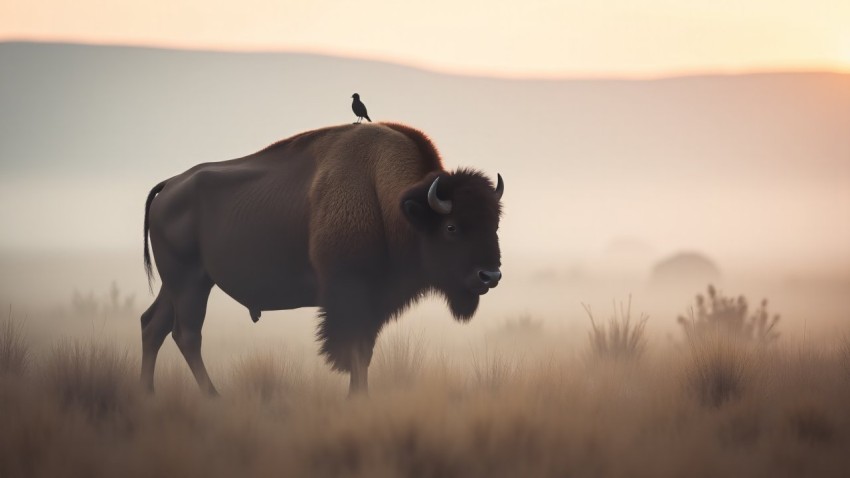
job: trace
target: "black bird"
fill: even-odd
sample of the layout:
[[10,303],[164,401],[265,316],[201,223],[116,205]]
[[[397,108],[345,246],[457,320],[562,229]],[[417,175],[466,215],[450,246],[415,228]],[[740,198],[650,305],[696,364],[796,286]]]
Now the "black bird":
[[368,115],[366,107],[360,100],[360,97],[358,93],[354,93],[352,96],[353,100],[352,105],[352,109],[354,113],[358,118],[357,123],[361,123],[362,119],[365,118],[370,122],[372,122]]

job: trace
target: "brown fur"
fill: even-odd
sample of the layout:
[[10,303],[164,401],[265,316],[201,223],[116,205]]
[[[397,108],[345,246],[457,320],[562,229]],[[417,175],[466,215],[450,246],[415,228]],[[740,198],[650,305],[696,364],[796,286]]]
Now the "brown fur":
[[[479,270],[493,270],[499,267],[498,228],[500,206],[490,181],[474,170],[445,171],[436,149],[426,136],[411,127],[393,124],[335,126],[300,134],[244,158],[198,166],[166,182],[158,198],[150,205],[151,240],[163,284],[160,295],[143,318],[143,334],[147,360],[143,360],[143,378],[151,387],[153,364],[167,324],[174,322],[175,337],[201,385],[213,389],[200,358],[200,332],[209,288],[215,284],[258,316],[257,312],[319,305],[322,319],[318,332],[322,351],[334,368],[352,373],[352,390],[366,388],[366,371],[380,327],[430,290],[445,295],[455,317],[466,320],[474,314],[482,288],[476,278]],[[452,214],[444,216],[433,211],[427,204],[427,190],[439,175],[439,196],[456,204]],[[457,223],[464,235],[445,236],[447,222]],[[185,302],[187,310],[173,314]]]

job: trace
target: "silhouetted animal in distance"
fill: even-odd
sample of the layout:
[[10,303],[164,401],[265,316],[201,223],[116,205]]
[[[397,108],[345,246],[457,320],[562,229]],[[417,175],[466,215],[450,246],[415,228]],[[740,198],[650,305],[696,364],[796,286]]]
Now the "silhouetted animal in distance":
[[372,122],[368,115],[366,107],[360,100],[360,97],[358,93],[354,93],[352,96],[353,100],[352,105],[352,109],[354,113],[358,118],[356,122],[357,124],[361,123],[363,118],[367,119],[370,122]]
[[147,197],[144,226],[145,242],[144,257],[149,281],[152,275],[147,234],[163,285],[152,305],[141,316],[143,354],[141,372],[141,383],[152,391],[156,354],[170,332],[203,391],[216,394],[201,357],[201,334],[209,293],[214,284],[257,316],[260,311],[319,306],[320,323],[317,334],[322,353],[334,369],[350,373],[350,393],[365,391],[373,348],[381,327],[430,292],[444,296],[455,319],[467,322],[476,312],[480,297],[501,280],[498,232],[504,184],[500,175],[496,186],[480,172],[471,169],[445,170],[436,148],[422,132],[402,125],[383,123],[372,125],[349,125],[304,132],[240,159],[200,164],[155,186]]

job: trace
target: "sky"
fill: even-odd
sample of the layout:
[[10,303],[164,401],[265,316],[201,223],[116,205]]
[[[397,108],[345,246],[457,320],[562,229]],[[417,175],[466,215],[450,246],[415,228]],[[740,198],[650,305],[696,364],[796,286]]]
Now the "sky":
[[850,0],[643,0],[588,1],[584,0],[484,1],[430,0],[426,2],[371,0],[143,0],[0,0],[0,40],[68,41],[90,43],[144,45],[175,48],[237,50],[301,51],[390,61],[450,73],[515,77],[615,76],[628,77],[653,77],[673,74],[730,73],[770,70],[850,70]]

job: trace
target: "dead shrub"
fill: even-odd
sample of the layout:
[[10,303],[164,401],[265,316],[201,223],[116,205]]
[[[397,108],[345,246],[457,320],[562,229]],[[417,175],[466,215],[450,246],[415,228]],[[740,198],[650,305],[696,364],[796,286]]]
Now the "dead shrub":
[[713,285],[709,285],[707,291],[707,298],[700,294],[696,296],[695,303],[696,307],[689,310],[688,316],[678,316],[678,323],[682,326],[687,339],[693,340],[705,335],[719,333],[760,343],[769,343],[778,338],[779,334],[775,329],[780,319],[779,315],[769,315],[767,308],[767,300],[763,299],[758,309],[749,315],[749,307],[747,299],[742,296],[735,298],[725,296],[716,290]]

